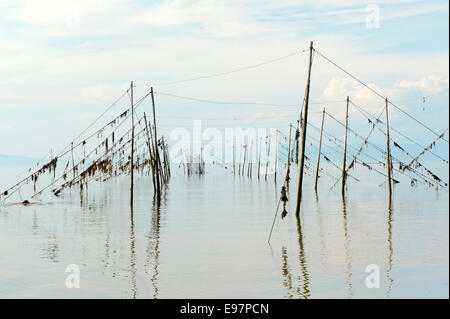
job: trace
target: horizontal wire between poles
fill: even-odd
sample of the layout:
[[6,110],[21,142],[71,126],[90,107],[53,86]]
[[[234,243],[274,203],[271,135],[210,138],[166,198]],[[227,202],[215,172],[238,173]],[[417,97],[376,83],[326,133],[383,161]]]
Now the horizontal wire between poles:
[[170,85],[199,80],[206,79],[223,76],[234,73],[251,69],[255,68],[282,60],[307,51],[307,49],[303,50],[297,51],[291,53],[287,55],[276,58],[269,60],[264,61],[260,63],[239,68],[230,71],[222,72],[206,75],[190,78],[179,80],[163,82],[158,82],[143,84],[136,85],[137,87],[142,86],[157,86]]
[[[337,64],[323,54],[318,51],[315,48],[314,51],[327,61],[342,71],[363,86],[384,100],[388,99],[387,98],[360,80],[342,67]],[[430,127],[418,120],[413,116],[408,113],[397,105],[392,102],[388,100],[388,103],[393,106],[401,112],[425,128],[432,133],[437,136],[441,135],[430,128]],[[443,138],[442,139],[448,143],[449,142],[447,139]]]
[[[189,100],[198,102],[215,104],[242,105],[258,105],[265,106],[288,107],[300,107],[300,104],[286,104],[268,103],[264,102],[242,101],[223,101],[213,100],[202,98],[191,97],[174,94],[164,92],[156,91],[153,93],[166,96],[173,97],[181,99]],[[309,104],[325,104],[340,103],[344,101],[319,101],[317,102],[312,102]]]

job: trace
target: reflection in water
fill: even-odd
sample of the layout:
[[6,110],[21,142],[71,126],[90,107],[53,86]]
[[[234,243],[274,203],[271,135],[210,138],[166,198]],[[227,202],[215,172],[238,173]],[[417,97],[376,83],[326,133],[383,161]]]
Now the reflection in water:
[[43,258],[48,259],[55,263],[58,262],[58,258],[59,248],[57,239],[55,234],[53,234],[48,236],[46,246],[42,248],[42,250]]
[[131,284],[132,298],[135,299],[136,297],[136,263],[135,242],[134,221],[133,206],[130,206],[130,260],[131,280]]
[[323,229],[322,217],[321,216],[321,211],[318,198],[317,193],[315,193],[316,203],[316,209],[318,220],[319,232],[321,248],[320,259],[321,257],[321,264],[326,267],[327,267],[328,263],[327,256],[327,251]]
[[304,284],[302,286],[297,289],[298,294],[303,298],[307,299],[310,295],[309,284],[309,274],[306,265],[307,265],[306,260],[303,243],[303,237],[300,218],[299,216],[296,217],[297,223],[298,238],[299,246],[299,258],[301,273],[303,276],[303,281],[299,275],[299,282]]
[[[94,298],[166,298],[175,297],[200,298],[205,296],[205,288],[211,298],[227,297],[234,293],[252,297],[270,296],[287,298],[342,297],[444,297],[449,294],[441,288],[448,282],[448,274],[444,273],[448,263],[448,246],[442,238],[448,239],[448,199],[444,195],[438,203],[433,194],[425,196],[418,190],[406,200],[387,207],[384,192],[366,194],[356,197],[347,203],[336,196],[319,193],[320,200],[305,201],[301,218],[294,221],[295,215],[287,218],[292,222],[283,224],[285,237],[272,243],[277,259],[276,263],[270,262],[270,252],[259,248],[265,241],[269,224],[272,220],[275,192],[272,182],[254,179],[254,186],[245,178],[216,177],[197,181],[196,177],[186,181],[183,175],[179,184],[171,182],[171,187],[161,193],[161,207],[151,205],[151,183],[142,183],[143,196],[138,196],[133,210],[129,210],[128,201],[124,200],[128,193],[128,181],[106,184],[97,190],[91,183],[89,199],[84,192],[83,207],[79,208],[78,189],[68,193],[56,205],[10,206],[0,211],[1,255],[12,257],[0,259],[0,297],[26,296],[59,298],[68,296]],[[369,290],[364,288],[364,267],[367,262],[379,262],[387,271],[382,276],[386,288]],[[64,285],[64,266],[70,263],[82,265],[86,283],[81,290],[67,290]],[[195,253],[185,254],[188,259],[183,265],[183,281],[178,280],[179,264],[173,262],[184,247],[195,247]],[[252,267],[226,267],[223,260],[239,260],[243,263],[251,261]],[[403,272],[404,281],[399,282],[395,276],[395,271]],[[197,271],[199,262],[216,266],[202,268],[202,272]],[[200,282],[206,278],[213,278],[215,285]],[[426,208],[434,212],[424,218]],[[200,238],[208,238],[208,242],[199,242]],[[400,224],[402,229],[393,236]],[[382,240],[371,240],[382,235]],[[224,274],[217,275],[218,267]],[[359,270],[354,275],[352,267]],[[68,201],[72,193],[73,202]]]
[[282,258],[283,262],[282,267],[283,283],[284,287],[286,287],[287,291],[287,295],[284,297],[291,299],[294,295],[292,291],[293,286],[292,283],[292,277],[288,263],[288,258],[287,249],[284,245],[282,248]]
[[344,245],[346,257],[345,258],[346,260],[347,274],[348,296],[351,297],[353,296],[353,292],[351,280],[352,276],[352,268],[351,261],[352,263],[350,244],[350,239],[348,231],[347,219],[347,215],[346,202],[345,197],[342,197],[342,205],[343,217],[344,239]]
[[[148,269],[149,264],[151,259],[153,259],[153,267],[151,276],[150,280],[151,280],[154,293],[153,294],[153,298],[156,299],[158,298],[158,287],[157,287],[159,259],[160,249],[160,206],[155,203],[152,207],[152,213],[151,220],[150,231],[147,237],[148,245],[146,250],[147,256],[146,262],[144,268],[146,274],[149,274]],[[166,202],[166,199],[164,195],[163,201]]]
[[303,243],[303,236],[300,221],[300,217],[297,217],[297,228],[298,234],[299,252],[300,274],[298,277],[298,287],[294,290],[294,284],[292,278],[292,269],[289,265],[287,248],[283,246],[281,251],[282,263],[282,269],[283,285],[287,290],[287,295],[284,297],[292,299],[295,296],[306,299],[310,297],[309,281],[309,276]]
[[393,209],[392,211],[391,201],[389,201],[388,212],[387,228],[388,234],[387,241],[389,254],[388,255],[388,259],[387,280],[388,284],[387,291],[387,298],[389,298],[393,282],[393,280],[391,277],[392,261],[393,253],[392,232],[392,215]]

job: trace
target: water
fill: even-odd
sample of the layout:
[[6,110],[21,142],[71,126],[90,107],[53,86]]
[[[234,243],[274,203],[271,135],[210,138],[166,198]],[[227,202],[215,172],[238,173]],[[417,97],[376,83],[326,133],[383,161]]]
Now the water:
[[[448,191],[437,191],[422,187],[410,188],[408,184],[397,184],[391,209],[387,202],[385,185],[379,187],[380,181],[369,177],[358,183],[350,182],[346,202],[341,201],[340,188],[329,189],[331,181],[325,177],[320,179],[318,198],[312,190],[312,176],[306,176],[300,221],[295,216],[296,176],[292,176],[287,216],[283,221],[278,213],[270,245],[267,241],[283,179],[280,175],[276,186],[271,175],[268,180],[235,176],[210,169],[208,175],[186,177],[180,171],[174,175],[163,195],[161,207],[152,204],[153,187],[147,177],[136,177],[134,210],[129,208],[129,179],[123,176],[101,184],[89,184],[88,197],[81,200],[78,189],[65,192],[61,198],[39,205],[2,207],[0,213],[0,298],[7,298],[445,298],[449,297],[448,238]],[[67,289],[65,282],[68,274],[64,271],[69,263],[80,266],[80,289]],[[366,284],[366,266],[375,263],[379,268],[379,288],[367,289]]]

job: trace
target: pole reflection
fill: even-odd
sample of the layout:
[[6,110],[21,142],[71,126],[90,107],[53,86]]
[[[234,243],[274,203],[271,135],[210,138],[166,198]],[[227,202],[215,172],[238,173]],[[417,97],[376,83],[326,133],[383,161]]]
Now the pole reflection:
[[321,210],[317,193],[315,194],[316,204],[316,209],[318,221],[319,231],[320,241],[321,251],[320,256],[321,260],[321,264],[326,268],[328,264],[327,254],[328,256],[323,229],[323,226],[321,214]]
[[345,196],[343,196],[342,199],[343,222],[344,236],[344,242],[345,256],[347,272],[347,278],[346,278],[348,289],[348,295],[350,299],[353,295],[352,278],[352,259],[350,245],[350,238],[348,230],[347,214],[346,201]]
[[389,298],[391,292],[393,281],[391,277],[391,273],[393,261],[393,250],[392,233],[392,229],[393,215],[392,204],[389,200],[388,207],[387,232],[388,236],[387,235],[388,255],[388,259],[387,280],[388,285],[387,288],[387,298]]
[[293,285],[292,281],[292,277],[290,268],[288,264],[288,258],[287,249],[284,245],[282,248],[281,256],[282,254],[282,268],[283,282],[283,286],[287,289],[287,293],[286,298],[293,299],[294,295],[292,291]]
[[[300,216],[296,216],[297,224],[298,239],[299,247],[299,259],[301,274],[302,276],[299,276],[299,281],[301,285],[297,288],[297,292],[299,296],[306,299],[310,297],[309,282],[309,273],[307,269],[307,265],[303,241],[303,236],[300,218]],[[303,276],[303,280],[302,277]]]
[[[153,298],[156,299],[158,298],[158,282],[159,266],[160,244],[160,207],[155,200],[152,207],[151,222],[149,233],[147,236],[147,246],[146,251],[147,255],[145,267],[145,273],[151,275],[150,279],[152,284],[153,290]],[[154,265],[150,273],[148,269],[151,262]],[[165,195],[163,195],[163,202],[167,201]]]
[[137,290],[136,279],[136,260],[135,241],[134,220],[133,206],[130,206],[130,270],[131,272],[130,281],[132,297],[134,300],[136,297]]

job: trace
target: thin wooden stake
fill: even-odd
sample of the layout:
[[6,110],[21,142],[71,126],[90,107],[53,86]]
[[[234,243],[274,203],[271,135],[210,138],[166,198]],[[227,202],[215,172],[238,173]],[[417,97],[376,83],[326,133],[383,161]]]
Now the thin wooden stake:
[[253,139],[252,139],[250,144],[249,153],[247,171],[247,177],[248,177],[252,176],[250,174],[252,162],[252,153],[253,143]]
[[243,147],[241,143],[239,156],[238,169],[238,175],[242,174],[241,173],[241,169],[242,153],[242,147]]
[[275,148],[275,159],[274,176],[274,182],[276,183],[277,172],[278,158],[278,130],[276,130],[275,143],[276,147]]
[[321,154],[322,136],[323,128],[324,124],[325,112],[325,108],[323,108],[322,117],[321,127],[320,132],[319,145],[318,150],[317,161],[315,179],[315,184],[314,188],[316,193],[317,193],[317,189],[319,172],[319,167]]
[[244,176],[245,172],[245,164],[247,152],[248,145],[244,145],[244,154],[243,163],[241,175]]
[[288,150],[287,167],[285,180],[286,184],[286,189],[289,190],[290,172],[291,153],[291,137],[292,129],[292,125],[290,122],[289,127],[289,139]]
[[147,142],[149,150],[150,162],[150,164],[152,172],[152,179],[154,191],[154,194],[156,194],[156,184],[154,167],[153,163],[154,161],[152,153],[152,145],[150,136],[149,131],[148,123],[147,121],[146,114],[144,111],[144,116],[145,126],[147,138]]
[[74,162],[73,147],[73,141],[71,144],[71,150],[72,166],[73,178],[75,178],[75,166]]
[[305,146],[307,126],[308,114],[309,97],[310,91],[310,85],[311,73],[312,61],[313,47],[313,43],[311,40],[310,47],[309,62],[307,82],[306,92],[305,97],[304,112],[302,130],[302,142],[301,155],[299,169],[299,177],[297,197],[296,210],[296,216],[300,216],[300,206],[302,195],[303,169],[304,170]]
[[134,113],[133,92],[133,81],[131,81],[130,91],[131,109],[131,144],[130,165],[130,205],[133,206],[133,202],[134,182]]
[[260,177],[260,171],[261,157],[262,143],[262,139],[260,136],[260,140],[258,154],[258,180]]
[[236,154],[235,145],[235,141],[233,137],[233,173],[235,176],[235,154],[236,156],[235,152]]
[[271,140],[271,136],[268,136],[268,149],[266,161],[265,179],[266,180],[267,180],[268,168],[269,161],[270,155],[270,148]]
[[347,95],[346,104],[346,108],[345,127],[344,148],[342,170],[342,185],[341,192],[343,197],[345,194],[345,185],[347,176],[346,171],[346,161],[347,141],[348,121],[348,112],[349,102],[349,98]]
[[392,189],[391,174],[391,168],[390,149],[390,141],[389,128],[388,109],[388,100],[386,97],[385,102],[386,124],[386,131],[387,147],[386,151],[387,157],[387,162],[388,178],[389,198],[389,202],[391,202]]
[[159,203],[161,198],[160,193],[160,186],[159,165],[159,154],[158,147],[157,142],[158,144],[157,134],[156,123],[155,106],[153,90],[153,87],[151,87],[151,95],[152,103],[153,115],[153,119],[154,125],[153,123],[154,135],[154,149],[155,147],[154,154],[156,159],[155,162],[156,182],[157,194],[156,192],[157,198],[157,203]]

